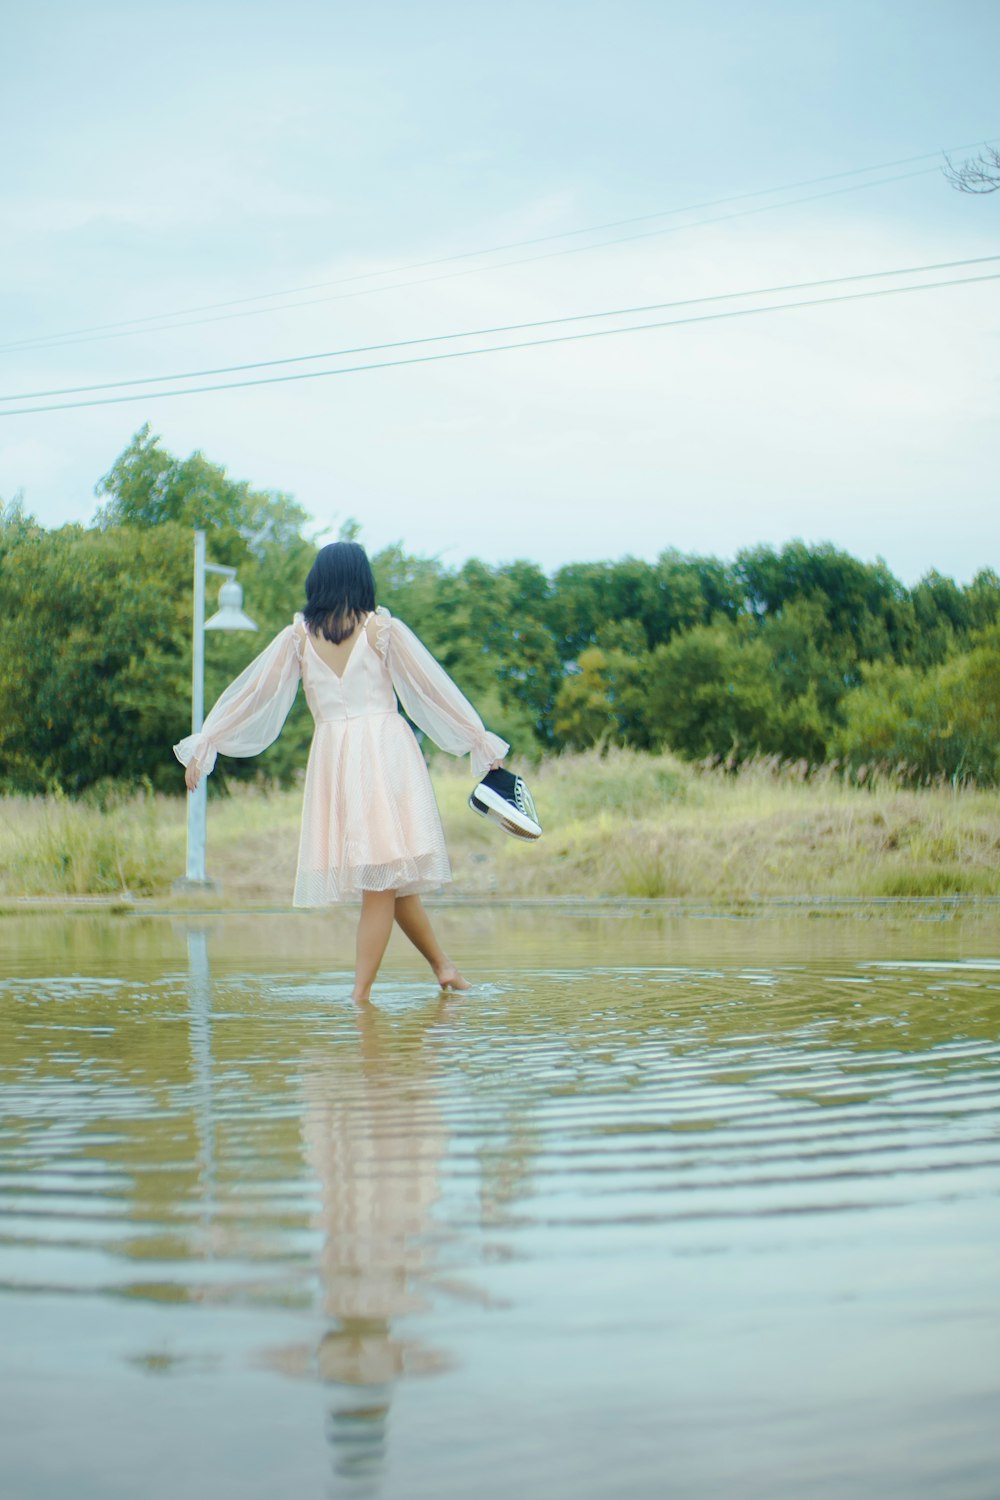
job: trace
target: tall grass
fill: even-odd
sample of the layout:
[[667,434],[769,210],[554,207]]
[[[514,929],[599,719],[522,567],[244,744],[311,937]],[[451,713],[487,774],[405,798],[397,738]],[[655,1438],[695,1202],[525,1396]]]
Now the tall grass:
[[143,793],[106,796],[102,801],[71,801],[60,794],[26,799],[4,798],[0,843],[0,888],[7,895],[72,895],[118,893],[136,896],[151,895],[167,886],[171,876],[171,856],[178,840],[169,833],[168,817],[175,816],[174,801]]
[[[686,897],[736,902],[775,896],[889,897],[1000,894],[1000,792],[942,786],[915,789],[885,769],[859,788],[828,768],[818,772],[761,759],[735,768],[692,766],[667,755],[656,757],[615,750],[552,758],[529,774],[545,831],[540,843],[521,843],[470,812],[468,766],[439,757],[432,772],[456,876],[453,892],[468,895]],[[164,897],[184,864],[185,800],[145,795],[108,797],[102,807],[58,798],[4,799],[0,824],[0,889],[7,895],[75,895],[123,892]],[[298,837],[301,794],[260,785],[241,787],[209,801],[209,868],[233,904],[290,901]]]
[[801,764],[786,766],[772,760],[749,761],[734,769],[695,766],[674,760],[619,751],[603,756],[596,752],[546,761],[529,777],[546,833],[539,845],[520,844],[481,824],[476,841],[463,814],[465,783],[453,774],[439,774],[437,784],[458,876],[465,883],[512,894],[603,894],[649,898],[693,896],[731,902],[778,896],[923,896],[1000,894],[1000,792],[942,786],[915,789],[884,767],[860,788],[827,767],[812,773]]

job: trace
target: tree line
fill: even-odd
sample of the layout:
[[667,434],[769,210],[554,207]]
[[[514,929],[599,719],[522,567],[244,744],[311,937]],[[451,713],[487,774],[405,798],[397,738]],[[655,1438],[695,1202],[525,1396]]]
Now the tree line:
[[[762,754],[814,766],[834,761],[862,779],[871,764],[890,765],[916,781],[946,778],[994,785],[1000,778],[1000,577],[986,567],[965,587],[933,571],[909,589],[880,561],[869,564],[831,546],[796,542],[743,549],[731,562],[664,549],[653,563],[636,559],[568,564],[549,575],[530,560],[491,565],[473,559],[454,569],[392,545],[371,556],[380,600],[414,628],[521,761],[546,752],[611,744],[733,763]],[[301,605],[303,582],[315,552],[303,510],[286,494],[256,491],[198,453],[179,460],[143,426],[98,486],[101,503],[92,525],[43,529],[15,501],[0,509],[0,791],[30,793],[137,784],[179,791],[181,774],[169,747],[188,730],[190,713],[192,528],[207,529],[212,560],[237,566],[259,637],[209,633],[206,639],[207,704]],[[303,765],[312,722],[301,694],[281,740],[256,762],[220,761],[221,781],[265,775],[287,783]]]

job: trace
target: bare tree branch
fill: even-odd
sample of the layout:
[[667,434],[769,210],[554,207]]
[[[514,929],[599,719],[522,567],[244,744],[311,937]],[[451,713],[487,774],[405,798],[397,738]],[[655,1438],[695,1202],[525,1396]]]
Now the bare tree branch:
[[1000,190],[1000,148],[990,147],[981,151],[977,157],[967,159],[957,166],[946,156],[945,177],[957,190],[969,193],[984,194]]

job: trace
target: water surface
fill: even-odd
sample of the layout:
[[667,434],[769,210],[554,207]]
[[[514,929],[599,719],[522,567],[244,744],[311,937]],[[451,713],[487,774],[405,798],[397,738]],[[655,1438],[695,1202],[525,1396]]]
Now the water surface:
[[18,1500],[373,1495],[402,1500],[509,1497],[890,1497],[995,1500],[1000,1470],[998,1285],[1000,1116],[1000,939],[990,919],[767,919],[470,909],[439,914],[448,945],[478,984],[472,995],[442,1001],[402,943],[392,948],[374,1009],[360,1016],[349,1003],[351,918],[9,919],[0,923],[0,1396],[3,1493]]

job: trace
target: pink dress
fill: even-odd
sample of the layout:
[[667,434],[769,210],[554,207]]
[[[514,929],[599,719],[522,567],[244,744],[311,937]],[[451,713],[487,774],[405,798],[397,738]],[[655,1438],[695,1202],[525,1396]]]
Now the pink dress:
[[423,755],[398,706],[443,749],[455,755],[470,753],[473,774],[477,779],[510,749],[505,741],[486,731],[479,716],[441,667],[408,627],[379,607],[375,646],[369,641],[367,627],[359,632],[340,677],[315,651],[299,614],[221,695],[197,735],[188,736],[172,748],[184,766],[195,759],[206,776],[214,767],[217,753],[251,757],[277,739],[302,680],[316,727],[307,764],[294,905],[323,907],[368,890],[395,890],[402,895],[431,890],[452,878],[438,810]]

